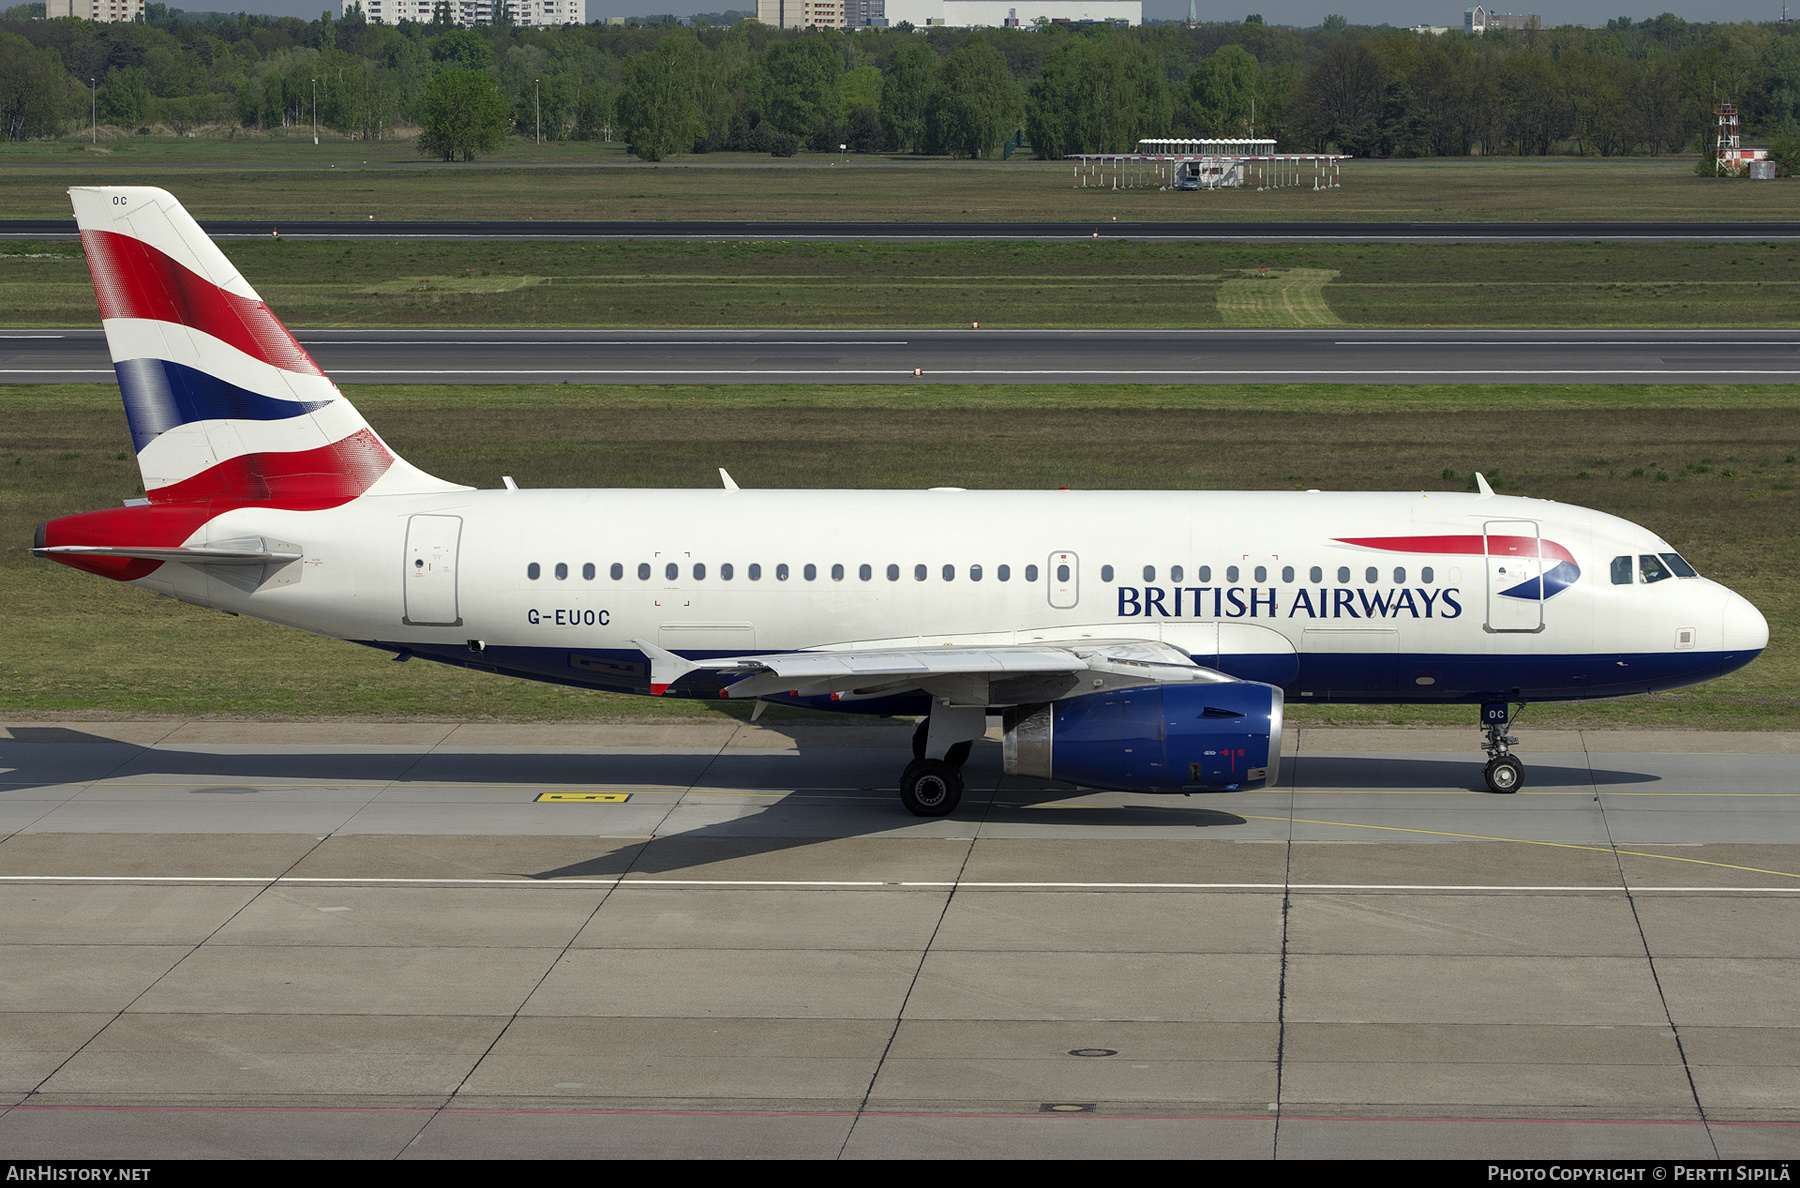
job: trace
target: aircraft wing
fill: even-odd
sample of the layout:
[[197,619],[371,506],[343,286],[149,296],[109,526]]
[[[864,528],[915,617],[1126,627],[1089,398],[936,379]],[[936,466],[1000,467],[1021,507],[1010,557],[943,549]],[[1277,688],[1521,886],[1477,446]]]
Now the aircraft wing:
[[1072,693],[1172,682],[1223,682],[1235,679],[1196,664],[1185,652],[1165,643],[1136,640],[1083,640],[1055,644],[897,647],[887,644],[862,647],[852,644],[817,650],[690,661],[640,639],[632,642],[651,660],[651,691],[659,695],[691,672],[712,672],[727,681],[720,696],[738,699],[793,693],[804,697],[829,695],[838,700],[860,700],[922,690],[950,704],[993,705],[1049,701]]

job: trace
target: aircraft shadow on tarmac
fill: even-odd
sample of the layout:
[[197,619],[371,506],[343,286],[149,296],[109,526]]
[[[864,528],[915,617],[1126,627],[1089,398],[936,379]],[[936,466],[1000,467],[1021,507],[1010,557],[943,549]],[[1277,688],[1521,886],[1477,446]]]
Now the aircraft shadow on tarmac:
[[[13,726],[11,744],[0,739],[0,784],[15,790],[157,776],[209,786],[195,792],[248,794],[278,790],[253,788],[260,780],[291,784],[356,782],[442,785],[585,784],[714,790],[790,788],[801,799],[820,786],[843,792],[849,778],[863,794],[881,795],[902,763],[894,748],[866,747],[840,749],[823,770],[794,773],[792,753],[754,750],[698,753],[543,751],[537,753],[468,751],[285,751],[271,746],[268,753],[220,753],[140,746],[68,728]],[[1467,792],[1481,790],[1480,758],[1323,754],[1284,757],[1280,791]],[[1531,762],[1525,750],[1530,789],[1575,789],[1658,782],[1662,777],[1648,772]],[[979,744],[969,766],[970,786],[964,801],[985,799],[998,776],[999,747]],[[1067,785],[1007,777],[1006,793],[1049,797],[1094,795]],[[33,743],[85,747],[81,755],[39,752]],[[800,748],[817,753],[825,748],[816,744]]]
[[[0,740],[0,791],[30,800],[32,789],[107,782],[115,791],[141,780],[165,796],[167,785],[190,785],[191,795],[263,798],[306,794],[312,785],[367,784],[372,798],[390,789],[421,785],[516,790],[522,801],[532,799],[547,786],[603,786],[764,797],[748,812],[733,812],[722,820],[689,822],[651,838],[610,837],[597,827],[593,856],[544,868],[493,872],[538,880],[694,874],[699,867],[795,850],[839,839],[912,832],[934,837],[944,823],[908,816],[889,784],[905,759],[904,745],[831,746],[829,733],[794,731],[795,752],[754,749],[663,753],[647,750],[493,752],[453,749],[208,751],[125,743],[66,727],[14,726],[11,744]],[[998,745],[979,743],[965,768],[968,790],[951,820],[954,826],[1115,828],[1136,836],[1247,825],[1227,804],[1243,805],[1234,793],[1124,797],[1044,780],[1003,775]],[[1285,756],[1279,787],[1252,796],[1346,793],[1379,797],[1383,793],[1464,795],[1481,790],[1480,756],[1319,755]],[[1530,789],[1584,791],[1661,781],[1648,772],[1545,763],[1529,766]]]

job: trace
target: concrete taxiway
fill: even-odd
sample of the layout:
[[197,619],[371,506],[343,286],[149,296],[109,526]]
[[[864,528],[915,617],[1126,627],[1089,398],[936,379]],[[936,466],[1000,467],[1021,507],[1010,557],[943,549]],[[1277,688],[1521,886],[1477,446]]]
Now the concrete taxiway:
[[[647,383],[1521,383],[1792,383],[1800,380],[1800,333],[1789,330],[1422,331],[1292,330],[796,330],[693,331],[392,329],[302,331],[298,339],[339,382],[392,384]],[[0,331],[0,383],[109,382],[114,378],[102,330]]]
[[976,747],[964,804],[947,820],[912,819],[888,787],[906,756],[907,724],[746,724],[723,720],[673,725],[16,723],[0,740],[0,1148],[13,1157],[350,1156],[1178,1156],[1791,1157],[1800,1146],[1800,789],[1792,777],[1800,736],[1525,731],[1530,784],[1516,797],[1481,794],[1474,732],[1291,730],[1278,789],[1187,799],[1092,793],[1000,774],[997,746]]

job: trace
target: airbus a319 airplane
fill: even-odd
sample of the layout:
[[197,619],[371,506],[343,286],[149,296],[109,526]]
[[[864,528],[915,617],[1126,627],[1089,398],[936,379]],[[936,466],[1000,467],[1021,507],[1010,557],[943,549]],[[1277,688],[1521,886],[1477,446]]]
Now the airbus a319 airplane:
[[1747,664],[1767,645],[1767,622],[1747,600],[1701,576],[1655,533],[1601,512],[1491,492],[1273,493],[738,490],[662,490],[479,490],[436,479],[395,455],[172,196],[155,188],[97,187],[70,191],[148,497],[40,525],[34,552],[67,565],[196,604],[415,657],[545,682],[653,696],[765,701],[859,713],[923,715],[899,794],[913,814],[943,816],[958,805],[969,748],[1000,715],[1007,772],[1135,793],[1228,792],[1277,783],[1285,702],[1460,703],[1479,708],[1489,789],[1512,793],[1524,783],[1509,706],[1644,693],[1707,681]]

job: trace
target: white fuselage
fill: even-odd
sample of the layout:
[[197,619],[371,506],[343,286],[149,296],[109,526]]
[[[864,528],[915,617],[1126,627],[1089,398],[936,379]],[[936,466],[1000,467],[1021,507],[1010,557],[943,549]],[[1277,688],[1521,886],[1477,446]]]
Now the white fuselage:
[[[1766,623],[1747,601],[1704,577],[1613,584],[1611,559],[1674,552],[1651,532],[1607,514],[1536,499],[1457,493],[1327,493],[639,490],[479,491],[362,498],[325,512],[242,507],[213,519],[189,543],[257,536],[293,543],[305,557],[251,594],[187,565],[166,565],[137,583],[191,601],[335,637],[528,676],[627,689],[618,664],[644,639],[686,656],[746,655],[893,641],[910,645],[1019,643],[1082,637],[1162,640],[1230,672],[1232,656],[1297,657],[1298,675],[1282,681],[1282,662],[1240,674],[1289,686],[1290,696],[1395,701],[1510,695],[1586,697],[1694,682],[1745,662],[1766,643]],[[1579,578],[1526,599],[1505,589],[1551,569],[1553,545],[1574,559]],[[1526,540],[1541,539],[1541,557],[1496,558],[1467,540]]]

